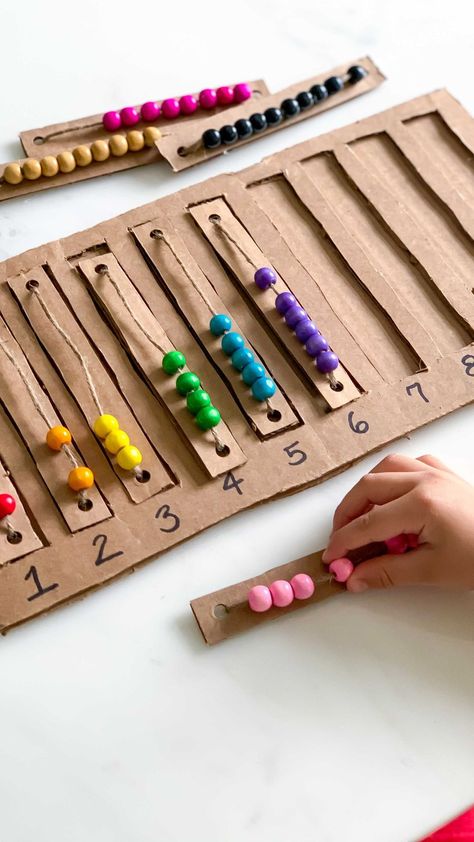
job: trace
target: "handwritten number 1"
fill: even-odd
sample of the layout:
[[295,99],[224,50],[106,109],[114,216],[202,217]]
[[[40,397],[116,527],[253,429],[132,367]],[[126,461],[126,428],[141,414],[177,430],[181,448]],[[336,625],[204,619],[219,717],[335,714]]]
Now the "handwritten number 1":
[[28,597],[27,596],[27,601],[32,601],[38,598],[51,591],[55,590],[59,586],[57,582],[45,587],[41,584],[36,567],[32,565],[24,578],[27,582],[31,577],[37,589],[35,593]]

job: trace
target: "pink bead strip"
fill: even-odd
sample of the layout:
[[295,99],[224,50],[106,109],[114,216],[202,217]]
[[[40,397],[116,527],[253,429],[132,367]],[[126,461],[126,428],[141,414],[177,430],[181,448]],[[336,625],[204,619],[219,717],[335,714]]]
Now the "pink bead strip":
[[299,600],[309,599],[314,594],[315,588],[315,584],[312,578],[308,574],[300,573],[292,577],[291,581],[281,580],[277,580],[268,587],[263,585],[257,585],[251,588],[248,594],[248,601],[250,609],[257,613],[262,613],[268,610],[273,606],[280,608],[286,607],[292,603],[295,598]]
[[140,107],[129,106],[117,111],[108,111],[103,115],[102,122],[105,129],[110,132],[115,132],[123,127],[132,127],[142,120],[146,122],[155,122],[161,118],[168,120],[173,120],[180,116],[187,116],[192,114],[199,108],[206,110],[212,110],[218,106],[223,107],[241,103],[251,98],[252,94],[252,87],[247,83],[239,83],[233,86],[222,86],[216,89],[207,88],[202,90],[197,97],[191,94],[187,94],[179,98],[168,98],[161,102],[151,101],[146,102]]

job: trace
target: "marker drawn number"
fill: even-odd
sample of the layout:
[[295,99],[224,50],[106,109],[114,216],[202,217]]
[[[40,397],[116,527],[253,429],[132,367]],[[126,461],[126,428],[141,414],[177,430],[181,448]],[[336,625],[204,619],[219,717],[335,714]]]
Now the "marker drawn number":
[[354,424],[353,420],[354,416],[354,412],[350,411],[348,414],[348,421],[350,429],[354,432],[358,434],[362,434],[367,433],[369,429],[369,425],[367,421],[363,420],[358,421]]
[[465,373],[469,376],[474,377],[474,357],[471,353],[463,357],[461,361],[465,368]]
[[231,471],[228,471],[224,478],[223,486],[223,490],[227,491],[230,490],[235,489],[239,495],[242,495],[243,493],[239,485],[245,480],[241,479],[237,479]]
[[99,566],[119,556],[123,555],[123,551],[120,550],[105,556],[105,547],[107,543],[108,537],[104,534],[99,534],[94,537],[92,542],[93,546],[99,545],[98,553],[95,561],[95,565]]
[[38,598],[51,591],[52,591],[59,587],[58,583],[54,583],[45,587],[41,584],[36,567],[32,565],[24,578],[27,582],[31,577],[36,587],[36,592],[27,598],[27,601],[32,601]]
[[290,461],[287,463],[291,466],[297,466],[305,462],[307,458],[307,454],[296,446],[299,445],[299,441],[296,441],[282,449],[287,454],[289,458],[296,457],[295,461]]
[[168,527],[164,526],[160,527],[160,531],[167,533],[171,533],[179,529],[180,525],[180,518],[174,513],[170,509],[169,505],[163,504],[157,511],[155,515],[155,519],[171,520],[172,522]]
[[407,395],[411,397],[413,394],[414,389],[424,401],[428,403],[430,402],[428,398],[424,393],[421,384],[417,381],[407,386],[406,387],[406,391]]

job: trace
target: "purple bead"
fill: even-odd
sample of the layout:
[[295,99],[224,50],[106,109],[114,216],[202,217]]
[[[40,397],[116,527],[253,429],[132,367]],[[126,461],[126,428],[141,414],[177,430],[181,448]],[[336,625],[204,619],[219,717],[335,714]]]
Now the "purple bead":
[[329,350],[319,353],[316,359],[316,366],[321,373],[327,374],[333,371],[338,367],[339,363],[338,356],[333,352]]
[[310,337],[306,343],[305,348],[306,352],[312,357],[317,357],[317,355],[324,351],[327,351],[329,346],[325,338],[319,333],[317,333]]
[[304,319],[308,318],[306,311],[299,305],[295,305],[290,308],[286,312],[284,317],[287,325],[292,329],[296,328],[296,325]]
[[254,278],[255,283],[260,289],[264,290],[268,289],[271,285],[276,283],[277,278],[275,272],[271,268],[267,267],[263,267],[258,269],[255,273]]
[[282,315],[284,315],[288,309],[297,303],[296,299],[292,293],[288,292],[282,292],[277,295],[275,301],[275,305],[278,312]]
[[311,336],[318,333],[318,330],[315,324],[311,321],[309,317],[307,317],[298,323],[295,329],[295,334],[298,340],[303,344],[305,344]]

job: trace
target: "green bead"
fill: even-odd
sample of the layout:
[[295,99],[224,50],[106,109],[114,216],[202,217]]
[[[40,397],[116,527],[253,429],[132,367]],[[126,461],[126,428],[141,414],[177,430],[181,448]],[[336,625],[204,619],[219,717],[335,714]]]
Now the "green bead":
[[172,375],[185,366],[186,362],[185,356],[179,351],[174,350],[165,354],[162,361],[162,368],[168,375]]
[[201,409],[196,416],[196,423],[201,430],[208,430],[218,425],[221,420],[220,413],[214,406],[210,405]]
[[208,393],[204,389],[200,388],[189,393],[186,400],[188,410],[195,415],[202,409],[211,405],[211,399]]
[[190,372],[185,372],[179,375],[176,381],[176,389],[180,395],[185,396],[189,393],[199,388],[201,384],[198,376],[194,372],[188,371]]

